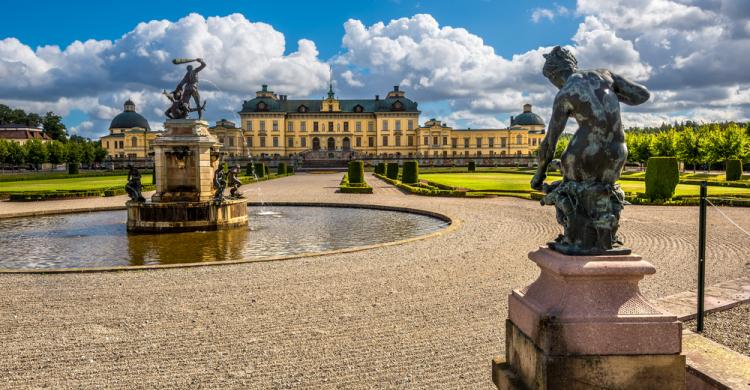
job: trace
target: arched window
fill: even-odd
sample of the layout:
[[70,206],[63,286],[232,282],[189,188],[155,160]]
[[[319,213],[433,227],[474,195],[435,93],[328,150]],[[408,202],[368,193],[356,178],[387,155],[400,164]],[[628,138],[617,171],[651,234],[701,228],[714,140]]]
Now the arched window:
[[391,108],[392,108],[393,111],[401,111],[404,109],[403,104],[398,99],[397,101],[393,103]]
[[359,113],[363,112],[363,107],[361,105],[357,104],[354,108],[354,112]]
[[304,105],[300,105],[297,109],[298,112],[303,113],[308,111],[308,108]]
[[522,137],[521,135],[517,135],[516,138],[516,144],[520,145],[521,143],[522,145]]
[[268,109],[268,105],[264,102],[262,101],[258,103],[256,107],[257,109],[257,111],[267,111]]

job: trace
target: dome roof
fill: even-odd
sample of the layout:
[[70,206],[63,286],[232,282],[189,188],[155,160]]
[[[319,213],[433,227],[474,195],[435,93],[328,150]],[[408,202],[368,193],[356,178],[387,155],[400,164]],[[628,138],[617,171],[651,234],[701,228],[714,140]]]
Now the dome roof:
[[545,122],[540,116],[535,113],[531,112],[531,105],[527,104],[524,107],[524,111],[523,113],[511,118],[511,126],[518,125],[538,125],[545,126]]
[[135,105],[129,98],[125,103],[124,111],[113,118],[109,127],[110,129],[115,128],[142,128],[147,130],[151,130],[149,124],[145,117],[135,112]]

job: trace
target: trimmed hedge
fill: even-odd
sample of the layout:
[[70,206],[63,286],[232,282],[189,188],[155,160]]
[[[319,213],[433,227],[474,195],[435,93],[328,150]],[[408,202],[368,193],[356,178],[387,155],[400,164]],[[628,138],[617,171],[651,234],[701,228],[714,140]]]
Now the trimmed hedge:
[[286,163],[280,161],[277,167],[277,174],[280,175],[285,175],[287,172],[287,167]]
[[380,162],[379,164],[378,162],[374,170],[374,173],[382,175],[385,175],[386,171],[386,166],[384,162]]
[[286,174],[289,175],[293,175],[294,173],[294,166],[290,165],[287,165],[286,168]]
[[263,165],[264,175],[266,176],[270,176],[270,172],[268,166],[264,164]]
[[476,165],[475,161],[469,161],[468,164],[468,170],[469,172],[473,172],[476,171]]
[[398,175],[399,169],[398,163],[387,163],[386,168],[386,176],[391,179],[393,180],[397,180],[398,179]]
[[343,175],[343,177],[340,183],[339,190],[340,193],[352,193],[367,194],[371,194],[373,190],[364,180],[360,183],[350,183],[348,177],[348,173]]
[[78,174],[79,172],[79,163],[68,163],[68,167],[67,165],[68,170],[68,174]]
[[679,181],[679,170],[676,158],[672,157],[650,157],[647,162],[645,186],[646,195],[650,200],[661,199],[670,199],[674,195],[675,189]]
[[417,183],[418,181],[419,172],[418,161],[406,161],[403,163],[402,174],[402,182],[408,184]]
[[253,166],[254,176],[255,176],[259,179],[264,177],[265,176],[266,176],[267,169],[263,163],[254,163]]
[[348,175],[349,183],[364,183],[364,162],[360,160],[355,161],[349,161],[348,166]]
[[743,172],[742,161],[738,159],[731,159],[726,161],[726,181],[733,181],[740,180]]
[[[20,192],[9,193],[7,198],[11,201],[36,201],[62,199],[69,199],[91,197],[108,197],[127,194],[124,188],[110,188],[108,189],[80,190],[66,190],[44,191]],[[142,192],[151,191],[155,189],[155,185],[142,185]]]
[[246,175],[247,176],[253,176],[253,165],[252,163],[248,163],[246,166],[246,171],[245,169]]

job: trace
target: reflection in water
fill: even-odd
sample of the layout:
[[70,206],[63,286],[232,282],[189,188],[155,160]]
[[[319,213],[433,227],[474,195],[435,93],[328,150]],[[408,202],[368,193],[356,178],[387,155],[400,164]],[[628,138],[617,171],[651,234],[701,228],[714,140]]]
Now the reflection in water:
[[0,268],[60,268],[184,263],[253,259],[332,250],[394,241],[426,234],[447,226],[445,222],[431,217],[400,212],[350,208],[300,207],[250,207],[250,226],[226,230],[203,232],[151,234],[128,234],[125,227],[126,211],[114,211],[71,214],[54,216],[0,220]]

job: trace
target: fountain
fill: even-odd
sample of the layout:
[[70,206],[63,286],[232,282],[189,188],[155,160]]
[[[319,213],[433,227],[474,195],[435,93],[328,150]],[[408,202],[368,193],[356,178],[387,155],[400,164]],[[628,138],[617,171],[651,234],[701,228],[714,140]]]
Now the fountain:
[[[248,220],[246,202],[234,189],[231,197],[223,197],[225,183],[219,142],[208,130],[208,122],[201,120],[205,107],[205,100],[201,106],[197,85],[197,73],[206,67],[202,59],[173,59],[174,64],[197,62],[201,64],[197,69],[187,66],[187,73],[172,93],[165,93],[172,103],[171,107],[166,111],[165,134],[153,142],[154,151],[156,192],[149,201],[144,201],[139,192],[140,182],[130,186],[139,190],[130,192],[131,200],[127,202],[128,215],[126,228],[131,232],[165,232],[211,230],[247,225]],[[188,119],[189,112],[198,112],[198,119]],[[191,97],[195,102],[195,108],[189,106]]]

